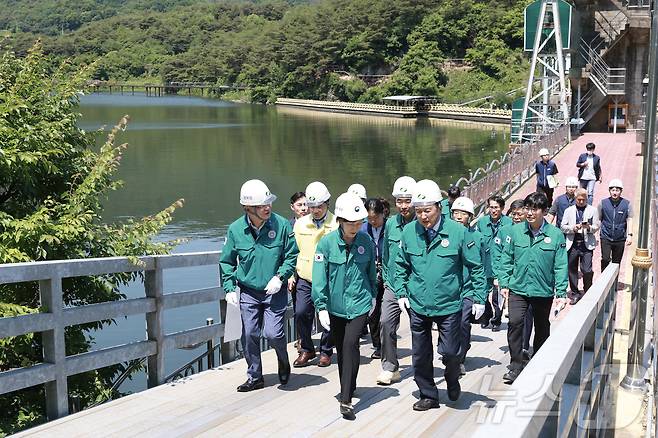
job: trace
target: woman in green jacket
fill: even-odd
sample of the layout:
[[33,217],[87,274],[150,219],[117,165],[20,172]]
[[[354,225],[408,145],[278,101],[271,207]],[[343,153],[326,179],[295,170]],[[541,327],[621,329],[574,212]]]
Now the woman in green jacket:
[[312,279],[312,296],[321,323],[324,328],[331,331],[336,346],[341,390],[340,395],[340,411],[344,418],[353,420],[355,416],[351,401],[355,389],[360,360],[359,340],[376,297],[376,274],[374,245],[368,235],[359,231],[368,213],[359,197],[346,192],[337,198],[335,212],[340,225],[338,229],[326,235],[318,243],[314,259]]

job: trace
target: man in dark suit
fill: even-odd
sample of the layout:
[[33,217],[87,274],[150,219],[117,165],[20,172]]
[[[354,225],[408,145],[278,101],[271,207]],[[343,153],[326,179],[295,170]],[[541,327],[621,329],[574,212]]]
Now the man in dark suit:
[[595,147],[595,143],[588,143],[586,146],[587,152],[580,155],[575,166],[578,167],[578,176],[581,187],[587,190],[588,196],[588,204],[592,205],[593,202],[594,188],[597,181],[601,182],[601,174],[600,157],[594,153]]

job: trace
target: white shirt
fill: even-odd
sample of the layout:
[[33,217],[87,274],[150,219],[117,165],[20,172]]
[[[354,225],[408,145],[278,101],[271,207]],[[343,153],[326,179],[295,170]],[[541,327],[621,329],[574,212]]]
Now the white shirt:
[[583,169],[583,173],[581,177],[582,180],[594,180],[596,179],[594,167],[594,163],[593,156],[588,156],[586,161],[588,166]]

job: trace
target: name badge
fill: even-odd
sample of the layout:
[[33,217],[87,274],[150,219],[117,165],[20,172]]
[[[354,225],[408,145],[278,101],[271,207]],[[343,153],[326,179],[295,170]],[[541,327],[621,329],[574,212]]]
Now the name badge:
[[553,240],[549,237],[545,237],[544,240],[545,243],[550,244],[552,241]]
[[448,247],[450,243],[448,239],[445,239],[441,241],[441,246],[445,248],[447,248]]
[[363,255],[365,252],[365,248],[363,246],[359,246],[357,249],[357,252],[361,255]]
[[270,230],[268,234],[268,237],[271,239],[275,238],[276,234],[277,233],[273,230]]
[[497,245],[501,244],[501,239],[498,237],[497,236],[494,240],[496,244],[499,244]]

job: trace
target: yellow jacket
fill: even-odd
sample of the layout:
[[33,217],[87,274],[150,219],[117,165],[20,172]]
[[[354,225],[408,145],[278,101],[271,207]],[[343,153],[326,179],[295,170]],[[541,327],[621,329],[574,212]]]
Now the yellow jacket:
[[310,282],[312,281],[312,274],[314,258],[316,247],[321,238],[338,228],[338,223],[334,215],[328,211],[323,226],[318,229],[312,219],[312,215],[309,214],[300,218],[295,222],[294,229],[295,238],[299,249],[299,253],[296,266],[297,275],[302,278]]

